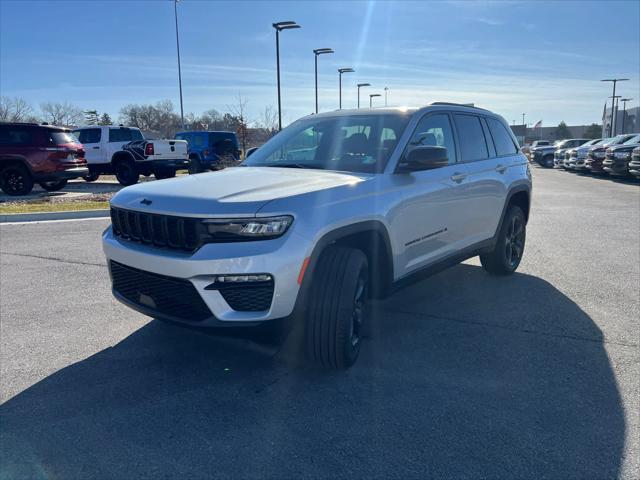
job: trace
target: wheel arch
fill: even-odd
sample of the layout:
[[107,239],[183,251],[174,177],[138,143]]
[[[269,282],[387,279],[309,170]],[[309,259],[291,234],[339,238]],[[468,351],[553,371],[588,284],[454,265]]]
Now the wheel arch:
[[33,177],[34,173],[26,158],[22,156],[18,155],[4,155],[0,157],[0,170],[8,166],[17,165],[21,165],[25,167],[29,173],[30,173]]
[[506,213],[508,209],[511,205],[519,206],[523,211],[525,215],[525,221],[528,222],[530,213],[531,189],[529,185],[519,185],[512,188],[507,195],[506,200],[504,204],[499,223],[493,238],[494,242],[496,240],[501,230]]
[[114,153],[111,159],[111,164],[115,166],[116,163],[122,161],[126,161],[131,160],[129,161],[135,162],[135,160],[131,153],[121,150]]
[[382,298],[389,292],[393,279],[393,253],[389,236],[386,226],[380,220],[368,220],[341,227],[331,231],[322,236],[315,246],[310,257],[298,298],[304,305],[305,299],[313,277],[313,273],[322,254],[327,248],[336,245],[346,246],[361,250],[366,255],[369,265],[371,292],[375,298]]

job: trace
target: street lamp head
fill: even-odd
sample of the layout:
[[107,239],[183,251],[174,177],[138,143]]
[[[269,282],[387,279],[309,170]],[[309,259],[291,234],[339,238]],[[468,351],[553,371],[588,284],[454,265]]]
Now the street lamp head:
[[283,21],[281,22],[273,23],[272,26],[278,31],[289,29],[301,28],[302,27],[295,22],[293,21]]
[[357,87],[362,87],[371,86],[371,84],[369,83],[359,83],[358,82]]
[[343,73],[352,73],[356,71],[352,68],[341,68],[337,70],[339,71],[338,72],[342,74]]
[[318,49],[314,49],[313,52],[315,55],[328,54],[334,53],[334,50],[330,48],[322,48]]
[[371,98],[375,97],[379,97],[382,95],[380,94],[370,94],[369,97]]
[[633,98],[622,98],[621,101],[624,102],[628,102],[633,100]]

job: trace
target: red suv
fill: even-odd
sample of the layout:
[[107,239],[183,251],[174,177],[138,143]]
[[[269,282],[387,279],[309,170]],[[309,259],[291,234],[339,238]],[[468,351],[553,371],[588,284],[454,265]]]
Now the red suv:
[[83,147],[72,134],[70,130],[62,127],[23,123],[0,123],[0,187],[6,194],[14,196],[29,194],[36,182],[47,191],[54,191],[62,189],[69,179],[83,177],[89,174]]

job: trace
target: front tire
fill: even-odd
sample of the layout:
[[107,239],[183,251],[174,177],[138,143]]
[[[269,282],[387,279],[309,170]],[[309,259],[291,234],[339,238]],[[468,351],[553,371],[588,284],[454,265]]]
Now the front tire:
[[489,273],[493,275],[508,275],[514,273],[520,263],[524,251],[526,236],[526,218],[521,208],[517,206],[513,205],[508,208],[494,249],[492,252],[480,255],[480,260],[483,268]]
[[64,180],[45,182],[43,182],[39,183],[40,187],[49,192],[54,192],[62,189],[67,185],[68,181],[66,179]]
[[553,156],[550,156],[543,158],[543,166],[546,168],[553,168],[554,166],[554,160]]
[[89,183],[94,182],[98,179],[100,175],[97,173],[88,173],[90,174],[82,178]]
[[128,186],[133,185],[137,183],[139,179],[139,174],[133,161],[129,160],[122,160],[117,162],[115,166],[115,175],[119,183],[124,186]]
[[13,196],[20,196],[29,194],[33,190],[34,182],[32,176],[25,166],[20,164],[16,164],[14,165],[10,165],[0,170],[0,189],[8,195]]
[[365,317],[369,280],[367,258],[361,250],[340,246],[330,246],[320,257],[310,290],[310,302],[306,317],[306,351],[310,360],[328,369],[345,369],[353,365],[359,355]]

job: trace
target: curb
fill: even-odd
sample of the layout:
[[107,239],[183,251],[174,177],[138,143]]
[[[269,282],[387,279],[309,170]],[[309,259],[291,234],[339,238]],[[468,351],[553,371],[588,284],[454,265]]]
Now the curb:
[[0,214],[0,223],[8,223],[31,222],[55,220],[81,219],[92,218],[108,218],[111,212],[107,209],[101,209],[99,210],[83,210],[69,211],[53,212],[31,213],[7,214]]

